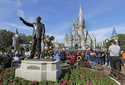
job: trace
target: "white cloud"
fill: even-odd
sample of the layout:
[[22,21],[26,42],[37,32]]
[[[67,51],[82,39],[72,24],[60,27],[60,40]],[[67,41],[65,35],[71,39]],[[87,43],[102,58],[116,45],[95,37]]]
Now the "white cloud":
[[[112,31],[114,26],[108,26],[110,27],[106,27],[98,29],[97,29],[90,31],[91,34],[92,32],[95,36],[97,40],[97,42],[100,42],[106,39],[111,37],[112,35]],[[117,33],[120,34],[122,33],[123,35],[125,32],[125,22],[124,24],[120,24],[115,26]]]
[[[65,34],[70,32],[70,31],[72,28],[72,24],[70,23],[73,23],[69,21],[69,22],[58,23],[58,24],[48,27],[46,27],[46,29],[47,33],[46,31],[47,34],[55,36],[56,40],[60,42],[63,42],[64,40]],[[50,27],[51,27],[51,28],[50,29]]]
[[24,11],[22,9],[18,9],[17,12],[17,16],[20,17],[24,17]]
[[24,17],[24,12],[22,8],[22,4],[21,0],[17,0],[17,16],[20,17]]
[[0,24],[0,29],[4,29],[14,32],[15,32],[17,28],[19,32],[22,33],[26,34],[27,35],[31,35],[32,33],[32,28],[30,29],[31,28],[24,25],[20,25],[20,24],[5,22],[7,23],[4,23]]
[[93,33],[97,40],[97,42],[99,42],[103,40],[104,40],[109,37],[112,31],[112,28],[108,27],[109,28],[96,29],[93,31],[89,31],[92,33]]

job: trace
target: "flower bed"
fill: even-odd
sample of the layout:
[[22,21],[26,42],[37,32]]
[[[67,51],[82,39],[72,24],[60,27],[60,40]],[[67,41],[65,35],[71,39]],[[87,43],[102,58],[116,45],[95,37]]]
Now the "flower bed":
[[80,67],[80,68],[75,69],[63,70],[63,74],[60,80],[56,82],[46,81],[36,82],[38,81],[29,81],[19,78],[15,78],[14,75],[14,69],[7,69],[3,71],[1,69],[0,74],[0,85],[118,85],[115,82],[108,77],[106,76],[101,72],[96,72],[91,70],[87,68]]
[[[66,80],[67,84],[68,85],[118,85],[107,76],[102,72],[98,71],[93,71],[87,68],[78,68],[80,69],[75,69],[71,70],[71,71],[69,74],[65,74],[64,79],[63,77],[63,81]],[[64,85],[66,84],[61,84]]]

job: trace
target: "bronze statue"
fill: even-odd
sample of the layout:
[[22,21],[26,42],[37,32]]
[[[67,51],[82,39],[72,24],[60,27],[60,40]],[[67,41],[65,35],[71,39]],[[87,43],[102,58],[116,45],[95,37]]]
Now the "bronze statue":
[[[28,26],[33,27],[33,34],[32,38],[33,36],[32,43],[32,48],[30,56],[30,58],[34,58],[34,54],[35,56],[36,52],[39,59],[41,56],[41,38],[44,43],[45,30],[45,26],[41,21],[41,17],[40,16],[36,18],[36,22],[34,23],[30,23],[26,21],[21,17],[20,18],[20,19],[24,24]],[[37,53],[36,51],[37,49]]]
[[45,47],[43,54],[44,52],[44,56],[53,57],[54,51],[54,47],[55,47],[53,42],[55,38],[56,37],[50,36],[46,36],[45,41],[45,45],[44,43]]

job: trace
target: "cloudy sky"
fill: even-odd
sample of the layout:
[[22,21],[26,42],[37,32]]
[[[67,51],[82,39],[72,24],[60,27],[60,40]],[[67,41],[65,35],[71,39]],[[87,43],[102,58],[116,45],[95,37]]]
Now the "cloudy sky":
[[19,32],[27,34],[27,35],[32,34],[32,28],[28,27],[24,25],[20,22],[18,17],[21,16],[28,20],[28,21],[33,22],[37,16],[41,16],[46,27],[46,30],[47,34],[54,35],[58,41],[62,42],[64,38],[65,33],[67,33],[71,30],[74,19],[76,19],[78,15],[80,5],[82,5],[84,13],[85,22],[86,24],[86,28],[88,31],[93,33],[96,37],[98,41],[101,41],[108,37],[110,37],[112,33],[113,27],[115,27],[118,34],[119,33],[125,33],[125,28],[124,30],[125,24],[125,0],[0,0],[0,29],[6,29],[15,32],[16,28],[18,28]]

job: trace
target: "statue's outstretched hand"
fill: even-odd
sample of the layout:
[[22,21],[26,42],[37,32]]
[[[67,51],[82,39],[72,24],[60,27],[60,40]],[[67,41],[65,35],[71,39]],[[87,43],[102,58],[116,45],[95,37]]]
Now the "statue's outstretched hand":
[[23,18],[21,17],[18,18],[22,21],[23,21]]

